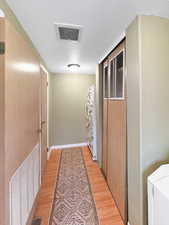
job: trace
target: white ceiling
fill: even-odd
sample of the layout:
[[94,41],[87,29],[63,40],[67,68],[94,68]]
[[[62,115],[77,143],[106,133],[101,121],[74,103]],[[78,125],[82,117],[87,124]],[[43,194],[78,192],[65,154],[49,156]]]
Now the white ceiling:
[[[79,63],[81,66],[78,72],[89,74],[95,73],[96,65],[112,48],[115,43],[122,36],[126,28],[138,13],[139,14],[157,15],[165,17],[169,17],[169,0],[82,0],[7,0],[7,1],[37,48],[42,57],[46,63],[48,68],[52,72],[62,73],[69,72],[66,64],[73,63]],[[54,27],[54,23],[76,24],[83,26],[82,37],[80,43],[67,42],[58,40],[56,34]]]

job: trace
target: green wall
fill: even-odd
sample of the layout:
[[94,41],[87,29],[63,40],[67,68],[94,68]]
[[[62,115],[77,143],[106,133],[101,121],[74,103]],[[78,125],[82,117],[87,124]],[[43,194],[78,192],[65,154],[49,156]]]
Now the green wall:
[[129,27],[126,32],[127,58],[127,81],[128,103],[128,153],[128,190],[129,198],[128,202],[129,206],[129,219],[130,225],[147,225],[148,212],[147,207],[147,177],[163,163],[169,163],[169,81],[169,20],[163,18],[152,16],[139,16]]
[[49,139],[50,146],[58,145],[73,144],[77,143],[86,142],[86,131],[85,124],[86,126],[85,113],[85,105],[87,98],[88,88],[93,84],[95,84],[95,75],[86,75],[78,74],[80,75],[68,74],[51,74],[50,77],[50,83],[49,81],[50,89],[50,112],[49,119],[50,117],[49,128],[49,133],[50,141]]
[[128,99],[127,102],[127,120],[128,128],[127,126],[128,148],[128,210],[130,225],[140,225],[141,217],[141,190],[140,167],[140,150],[141,146],[140,133],[140,112],[141,108],[140,103],[140,65],[139,42],[139,20],[138,16],[129,27],[127,31],[126,40],[126,53],[127,75],[127,95]]

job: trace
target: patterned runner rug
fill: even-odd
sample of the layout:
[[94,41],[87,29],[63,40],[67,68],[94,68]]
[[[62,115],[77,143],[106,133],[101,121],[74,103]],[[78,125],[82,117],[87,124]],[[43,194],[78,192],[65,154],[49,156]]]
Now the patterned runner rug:
[[97,215],[94,201],[91,192],[90,186],[86,169],[84,161],[83,156],[82,150],[64,149],[61,154],[60,168],[59,175],[56,188],[55,197],[54,201],[52,214],[50,220],[50,225],[99,225],[98,219]]

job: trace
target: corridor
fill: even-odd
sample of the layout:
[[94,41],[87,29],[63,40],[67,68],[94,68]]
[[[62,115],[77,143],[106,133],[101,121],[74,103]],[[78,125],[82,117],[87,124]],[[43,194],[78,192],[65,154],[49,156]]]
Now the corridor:
[[53,150],[47,165],[38,202],[36,213],[35,211],[34,219],[41,219],[42,225],[62,225],[66,224],[81,225],[123,225],[123,223],[117,208],[100,169],[99,168],[96,162],[91,159],[91,154],[88,147],[81,147],[79,148],[72,148],[61,150]]
[[76,0],[47,1],[33,0],[0,0],[0,179],[0,225],[168,225],[169,199],[169,62],[169,0],[109,0],[105,1],[93,0],[80,1]]

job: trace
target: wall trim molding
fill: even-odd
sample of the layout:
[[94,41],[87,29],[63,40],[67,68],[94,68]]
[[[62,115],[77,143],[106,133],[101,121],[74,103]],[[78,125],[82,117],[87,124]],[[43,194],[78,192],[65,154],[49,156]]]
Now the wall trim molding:
[[113,45],[112,45],[106,50],[104,55],[100,58],[99,63],[100,64],[111,52],[121,41],[125,38],[126,34],[125,32],[122,32],[121,35],[119,35],[113,43]]
[[59,145],[52,146],[51,145],[50,150],[54,150],[68,148],[79,147],[88,146],[88,143],[86,142],[82,143],[77,143],[73,144]]

